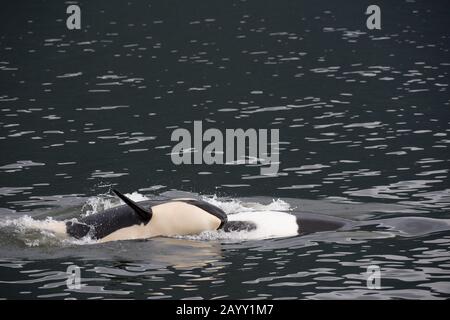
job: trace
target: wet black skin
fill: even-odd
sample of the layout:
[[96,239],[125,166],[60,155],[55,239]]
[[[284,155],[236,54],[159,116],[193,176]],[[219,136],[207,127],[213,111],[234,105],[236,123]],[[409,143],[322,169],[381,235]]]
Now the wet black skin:
[[318,232],[331,231],[337,230],[351,225],[353,223],[351,221],[338,217],[319,214],[311,213],[293,213],[297,218],[297,223],[299,227],[298,231],[299,235],[304,235]]

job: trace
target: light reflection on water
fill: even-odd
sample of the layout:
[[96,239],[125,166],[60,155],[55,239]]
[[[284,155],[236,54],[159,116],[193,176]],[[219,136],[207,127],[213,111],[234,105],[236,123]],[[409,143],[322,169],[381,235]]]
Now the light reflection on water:
[[[2,296],[21,298],[71,297],[82,298],[96,297],[109,298],[187,298],[197,296],[208,299],[217,297],[248,298],[271,298],[292,297],[312,299],[319,298],[445,298],[449,292],[448,281],[450,270],[448,246],[450,238],[443,235],[444,243],[436,244],[430,249],[426,239],[419,240],[385,239],[374,239],[356,242],[344,241],[337,243],[310,240],[299,245],[295,238],[283,241],[283,247],[278,244],[274,248],[270,240],[243,246],[170,239],[156,239],[139,243],[112,244],[113,250],[100,260],[94,257],[82,258],[84,249],[79,249],[75,256],[45,260],[2,259]],[[366,267],[373,264],[380,265],[382,272],[382,289],[369,291],[366,286]],[[66,269],[69,264],[75,264],[81,267],[82,287],[78,290],[69,290],[66,286]],[[380,255],[378,246],[384,246],[385,250]]]
[[[445,298],[448,294],[447,282],[450,276],[449,220],[412,216],[407,207],[397,205],[353,204],[310,200],[305,203],[298,201],[311,213],[340,215],[352,222],[341,230],[316,233],[307,235],[258,240],[246,239],[240,236],[225,238],[208,233],[198,237],[170,238],[156,238],[144,241],[125,241],[102,244],[78,242],[59,242],[51,238],[46,238],[41,234],[20,233],[22,229],[12,232],[2,226],[1,273],[1,296],[11,298],[130,298],[149,299],[202,297],[206,299],[221,298],[303,298],[307,299],[350,298],[384,299],[391,298]],[[296,202],[292,199],[281,199],[270,204],[271,199],[264,198],[230,199],[222,201],[217,198],[211,199],[228,212],[247,210],[288,209]],[[368,289],[366,269],[370,265],[379,265],[382,273],[382,289],[376,291]],[[68,289],[66,268],[73,264],[81,268],[81,289]],[[86,202],[101,211],[113,198],[105,195]],[[381,218],[386,214],[381,212],[393,212],[399,210],[392,218]],[[68,214],[64,212],[53,216],[56,220]],[[71,214],[80,214],[78,209]],[[349,206],[354,208],[343,212]]]
[[[448,8],[446,1],[401,1],[383,3],[383,29],[372,33],[361,23],[366,6],[359,1],[345,7],[338,3],[292,1],[285,6],[249,0],[199,7],[184,3],[83,1],[83,32],[68,33],[64,27],[65,5],[34,1],[31,7],[23,0],[4,6],[0,13],[3,33],[0,39],[1,92],[0,97],[0,221],[19,218],[25,214],[35,219],[55,218],[64,219],[104,208],[95,206],[97,197],[109,198],[110,187],[164,197],[203,194],[261,204],[282,197],[294,210],[343,218],[353,221],[349,229],[297,237],[241,241],[222,239],[157,239],[107,244],[61,243],[49,236],[8,227],[0,229],[0,297],[11,298],[220,298],[422,298],[449,297],[449,214],[450,204],[449,165]],[[280,129],[280,171],[276,177],[261,178],[258,165],[176,166],[169,161],[172,148],[171,132],[177,128],[192,129],[194,120],[203,120],[204,127]],[[382,290],[368,290],[365,285],[365,268],[372,263],[382,266]],[[84,283],[80,291],[65,288],[65,269],[72,263],[81,267]]]

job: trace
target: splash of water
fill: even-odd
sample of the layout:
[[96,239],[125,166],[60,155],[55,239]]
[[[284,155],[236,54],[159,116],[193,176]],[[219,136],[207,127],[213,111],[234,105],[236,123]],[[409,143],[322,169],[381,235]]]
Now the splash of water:
[[280,199],[274,200],[268,204],[262,204],[255,202],[243,202],[237,199],[233,199],[228,201],[220,200],[215,195],[211,197],[202,197],[203,200],[208,202],[220,208],[225,212],[229,214],[244,212],[259,211],[290,211],[291,209],[290,205],[286,202]]
[[[103,194],[96,196],[88,198],[88,199],[82,208],[82,212],[84,216],[88,216],[120,205],[126,204],[124,202],[116,197],[109,194]],[[124,194],[129,198],[136,202],[148,200],[150,199],[144,195],[136,191],[135,192]]]

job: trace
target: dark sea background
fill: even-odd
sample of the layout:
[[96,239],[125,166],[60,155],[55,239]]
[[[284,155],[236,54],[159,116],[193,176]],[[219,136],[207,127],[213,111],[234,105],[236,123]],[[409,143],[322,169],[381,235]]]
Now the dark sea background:
[[[450,112],[449,87],[450,56],[449,1],[232,1],[3,1],[0,20],[0,298],[13,299],[165,299],[286,299],[447,299],[450,295],[450,192],[449,177]],[[49,217],[59,221],[106,208],[113,201],[111,186],[138,197],[161,198],[183,195],[210,198],[231,213],[247,210],[306,212],[351,220],[351,228],[300,236],[254,239],[205,236],[113,242],[104,244],[56,241],[51,235],[30,229],[31,224]],[[177,128],[193,129],[193,121],[202,119],[204,128],[280,129],[280,168],[277,176],[261,177],[259,165],[173,165],[171,133]],[[365,10],[371,3],[380,5],[382,30],[367,30]],[[66,7],[75,2],[81,7],[81,30],[66,29]],[[371,290],[366,286],[367,269],[371,264],[381,267],[381,290]],[[81,267],[82,288],[70,290],[66,285],[68,265]]]

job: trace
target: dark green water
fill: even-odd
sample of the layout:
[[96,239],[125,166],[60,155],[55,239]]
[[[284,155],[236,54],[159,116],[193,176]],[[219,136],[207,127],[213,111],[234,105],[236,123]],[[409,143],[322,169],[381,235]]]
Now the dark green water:
[[[67,2],[41,1],[5,1],[0,14],[0,298],[206,298],[332,298],[403,299],[448,298],[450,291],[450,204],[449,165],[450,103],[448,90],[450,65],[448,20],[450,7],[446,1],[381,1],[382,30],[367,30],[365,11],[369,1],[200,1],[193,3],[185,1],[80,1],[83,29],[71,32],[65,27]],[[234,205],[233,213],[247,207],[331,215],[353,221],[346,230],[264,240],[220,237],[168,238],[100,244],[55,241],[50,235],[26,229],[30,219],[70,219],[109,203],[108,193],[112,185],[125,192],[137,192],[148,197],[172,196],[184,191],[191,195],[216,196],[221,206]],[[280,129],[280,169],[275,177],[261,177],[259,165],[174,165],[171,160],[171,133],[178,127],[192,131],[195,120],[202,120],[205,128]],[[381,267],[381,290],[367,289],[366,268],[372,264]],[[73,263],[81,268],[82,289],[68,289],[66,268]],[[281,204],[270,207],[271,199],[281,199]]]

